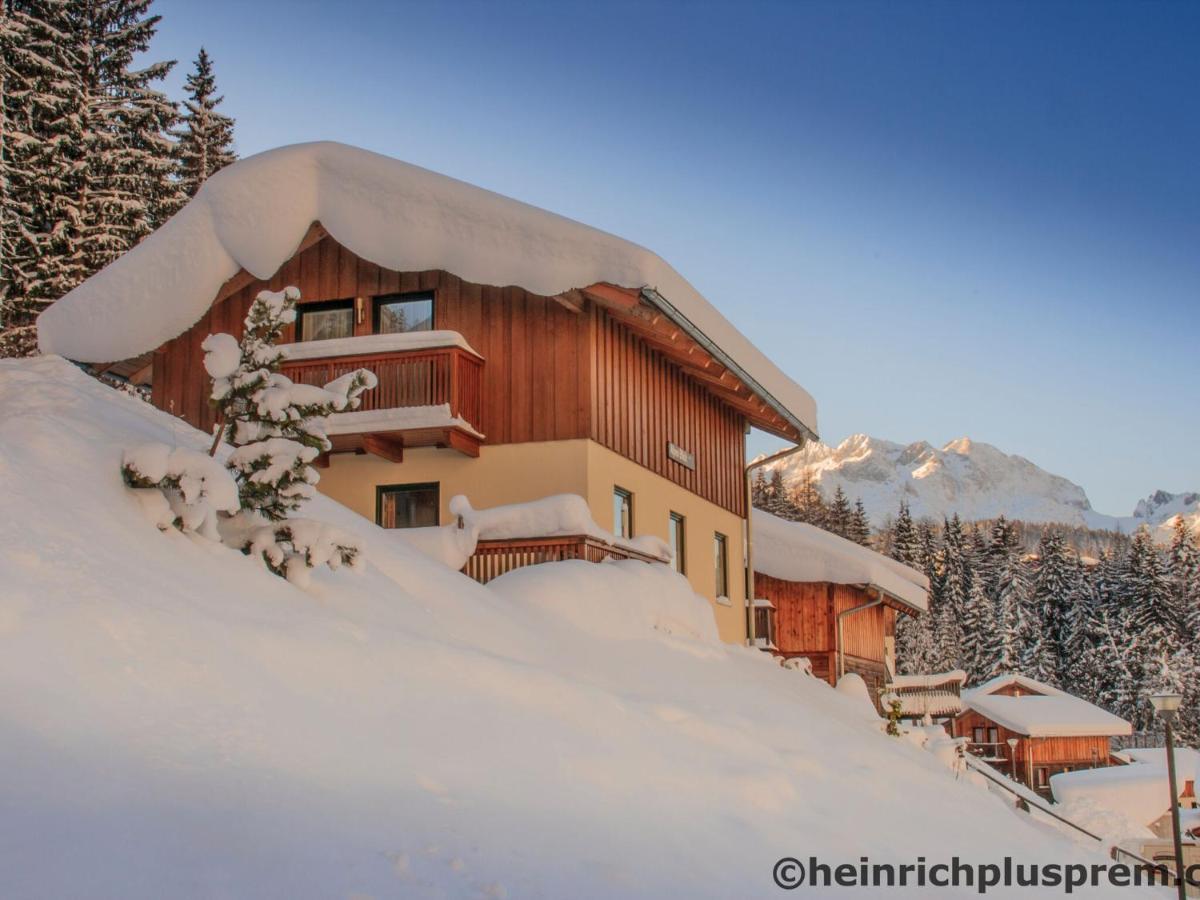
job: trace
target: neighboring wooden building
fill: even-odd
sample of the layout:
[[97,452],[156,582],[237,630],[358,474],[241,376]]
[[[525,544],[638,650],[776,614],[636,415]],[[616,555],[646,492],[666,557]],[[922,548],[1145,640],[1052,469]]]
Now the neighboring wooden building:
[[[285,375],[318,385],[363,365],[380,378],[358,411],[330,418],[333,452],[324,457],[320,490],[387,528],[448,524],[450,498],[462,493],[478,508],[525,502],[553,494],[576,494],[586,499],[595,521],[622,538],[653,534],[672,544],[677,566],[713,604],[721,637],[736,642],[748,635],[743,550],[747,508],[745,436],[751,425],[797,444],[815,435],[815,406],[810,397],[759,352],[669,266],[642,248],[574,222],[418,168],[343,145],[317,144],[283,148],[235,163],[214,177],[188,206],[146,241],[53,306],[39,324],[43,349],[83,362],[110,363],[150,356],[153,403],[207,432],[214,423],[200,342],[212,331],[241,335],[243,318],[258,291],[294,285],[301,290],[299,316],[290,332]],[[596,554],[583,547],[523,547],[531,560]],[[126,323],[126,330],[91,327],[98,320]]]
[[895,667],[894,631],[898,615],[917,615],[926,610],[928,583],[923,574],[866,548],[808,524],[787,521],[755,509],[753,521],[753,553],[755,596],[770,605],[759,605],[769,639],[760,644],[783,658],[808,657],[815,675],[835,685],[842,674],[853,671],[863,677],[876,704]]
[[[951,736],[967,738],[967,750],[1028,786],[1049,796],[1051,775],[1076,770],[1110,765],[1110,737],[1131,734],[1131,724],[1090,703],[1044,683],[1015,673],[995,678],[976,688],[963,693],[964,710],[950,721]],[[1015,745],[1010,748],[1009,739],[1015,739]]]

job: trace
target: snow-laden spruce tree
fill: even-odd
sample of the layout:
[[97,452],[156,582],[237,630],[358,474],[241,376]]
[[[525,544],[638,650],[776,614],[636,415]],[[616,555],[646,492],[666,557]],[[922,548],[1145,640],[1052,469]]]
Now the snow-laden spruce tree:
[[294,322],[299,291],[291,286],[283,291],[261,291],[249,309],[241,342],[227,334],[211,334],[203,342],[205,369],[213,380],[212,397],[218,412],[218,432],[213,445],[214,454],[224,433],[235,447],[226,461],[238,485],[240,512],[221,522],[222,540],[248,554],[260,556],[272,571],[297,583],[306,583],[309,569],[321,566],[357,565],[361,552],[351,539],[326,523],[289,517],[312,495],[320,476],[312,464],[318,455],[331,449],[324,423],[330,414],[358,408],[361,393],[376,386],[375,375],[364,368],[349,372],[323,387],[294,383],[280,372],[283,354],[275,345],[286,326]]
[[175,152],[177,179],[185,199],[194,196],[201,186],[210,176],[236,159],[233,144],[234,120],[216,110],[224,98],[218,94],[211,59],[202,46],[192,71],[184,82],[188,98],[184,100],[180,127],[176,132],[177,141]]

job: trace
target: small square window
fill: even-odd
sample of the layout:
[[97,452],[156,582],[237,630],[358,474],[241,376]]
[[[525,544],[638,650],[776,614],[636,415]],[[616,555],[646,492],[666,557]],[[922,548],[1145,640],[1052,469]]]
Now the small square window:
[[673,552],[672,567],[680,574],[686,574],[685,536],[686,532],[686,521],[684,516],[672,511],[669,516],[669,545]]
[[728,567],[728,538],[723,534],[714,532],[714,556],[716,593],[718,597],[729,597]]
[[349,337],[354,335],[354,317],[353,299],[306,304],[298,306],[296,334],[299,341],[308,341],[334,339]]
[[383,485],[377,487],[376,519],[379,526],[385,528],[405,528],[437,526],[439,522],[440,490],[438,483]]
[[434,296],[432,292],[417,294],[394,294],[381,296],[374,298],[374,331],[378,334],[403,333],[433,330]]
[[625,539],[633,538],[633,504],[632,493],[620,487],[614,487],[613,498],[613,531],[616,536]]

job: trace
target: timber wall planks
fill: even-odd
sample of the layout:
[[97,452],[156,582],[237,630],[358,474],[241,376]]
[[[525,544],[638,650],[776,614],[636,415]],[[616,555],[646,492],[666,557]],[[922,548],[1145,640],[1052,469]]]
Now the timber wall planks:
[[[484,358],[481,422],[475,423],[490,445],[588,437],[733,513],[744,517],[744,417],[591,302],[578,314],[555,301],[517,288],[472,284],[446,272],[399,273],[361,259],[327,236],[290,259],[270,280],[245,283],[220,298],[198,323],[153,354],[153,403],[208,432],[214,425],[200,343],[211,332],[226,332],[240,338],[244,317],[258,291],[294,285],[301,290],[301,303],[363,297],[363,321],[356,324],[356,335],[372,332],[371,298],[380,294],[434,291],[435,297],[434,328],[458,331]],[[695,454],[695,471],[668,459],[668,440]]]

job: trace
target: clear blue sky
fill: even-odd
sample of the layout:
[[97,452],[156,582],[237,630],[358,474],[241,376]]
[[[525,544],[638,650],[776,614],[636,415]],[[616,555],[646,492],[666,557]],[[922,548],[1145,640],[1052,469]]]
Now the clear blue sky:
[[246,2],[158,0],[163,20],[154,55],[182,60],[169,86],[173,94],[201,43],[211,52],[243,155],[299,140],[335,139],[393,155],[558,212],[642,243],[664,256],[819,400],[822,439],[835,443],[858,430],[902,442],[972,436],[1082,483],[1099,511],[1124,514],[1151,489],[1200,489],[1200,4],[1172,3],[527,3]]

